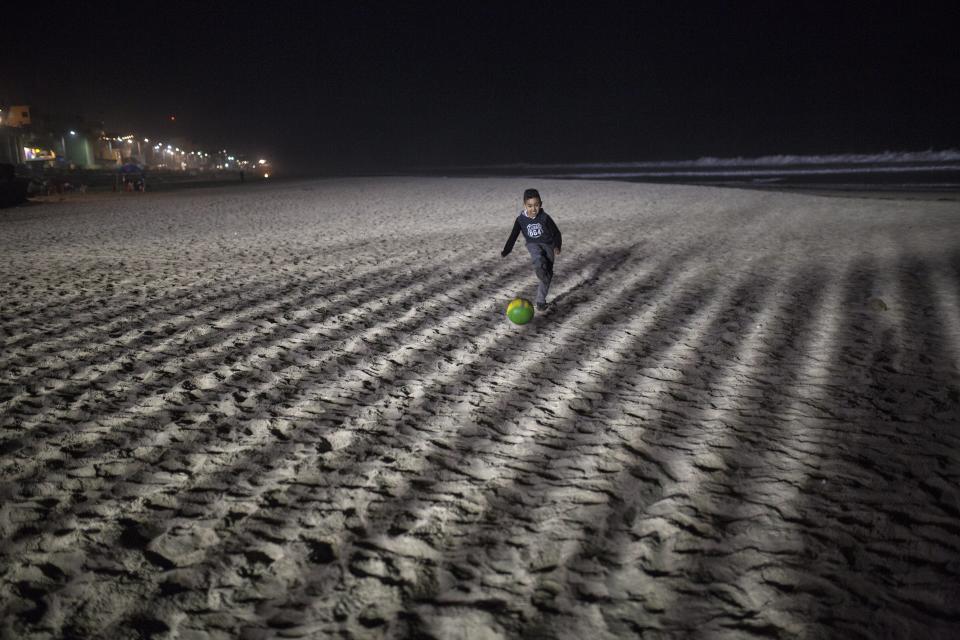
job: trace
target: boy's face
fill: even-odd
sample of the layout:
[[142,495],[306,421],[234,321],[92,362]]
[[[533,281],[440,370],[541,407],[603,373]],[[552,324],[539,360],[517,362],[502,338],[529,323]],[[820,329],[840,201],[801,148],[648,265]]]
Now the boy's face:
[[542,203],[539,198],[533,197],[535,198],[530,198],[524,201],[524,205],[525,211],[527,216],[531,218],[535,217],[539,213]]

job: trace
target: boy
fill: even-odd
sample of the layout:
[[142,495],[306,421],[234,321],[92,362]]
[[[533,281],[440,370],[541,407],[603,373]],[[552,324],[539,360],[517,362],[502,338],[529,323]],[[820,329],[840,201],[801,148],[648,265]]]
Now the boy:
[[544,310],[549,306],[546,299],[553,275],[554,260],[561,252],[562,237],[558,228],[550,216],[542,208],[542,202],[539,192],[535,189],[526,189],[523,195],[524,210],[517,217],[511,233],[500,255],[505,258],[511,251],[520,233],[524,235],[527,250],[530,254],[533,266],[539,282],[535,304],[536,310]]

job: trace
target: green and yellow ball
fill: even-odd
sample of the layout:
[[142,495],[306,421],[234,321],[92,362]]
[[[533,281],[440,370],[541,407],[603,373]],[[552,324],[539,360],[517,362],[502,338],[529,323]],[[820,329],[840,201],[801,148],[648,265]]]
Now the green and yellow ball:
[[507,317],[514,323],[520,325],[529,323],[534,318],[534,306],[530,301],[522,298],[516,298],[509,303],[506,313]]

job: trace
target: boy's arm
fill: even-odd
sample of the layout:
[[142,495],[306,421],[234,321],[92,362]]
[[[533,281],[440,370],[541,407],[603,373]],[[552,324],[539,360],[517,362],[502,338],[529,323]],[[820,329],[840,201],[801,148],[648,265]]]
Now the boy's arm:
[[519,220],[515,220],[514,226],[501,254],[502,257],[506,257],[511,251],[521,231]]

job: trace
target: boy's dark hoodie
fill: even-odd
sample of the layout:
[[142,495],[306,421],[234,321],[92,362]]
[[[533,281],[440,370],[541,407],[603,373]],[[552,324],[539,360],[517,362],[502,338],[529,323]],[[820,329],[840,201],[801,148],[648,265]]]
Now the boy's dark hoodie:
[[504,257],[510,253],[521,231],[528,245],[533,243],[549,245],[561,251],[562,237],[560,231],[552,219],[542,208],[534,218],[529,218],[523,211],[518,215],[513,228],[501,254]]

